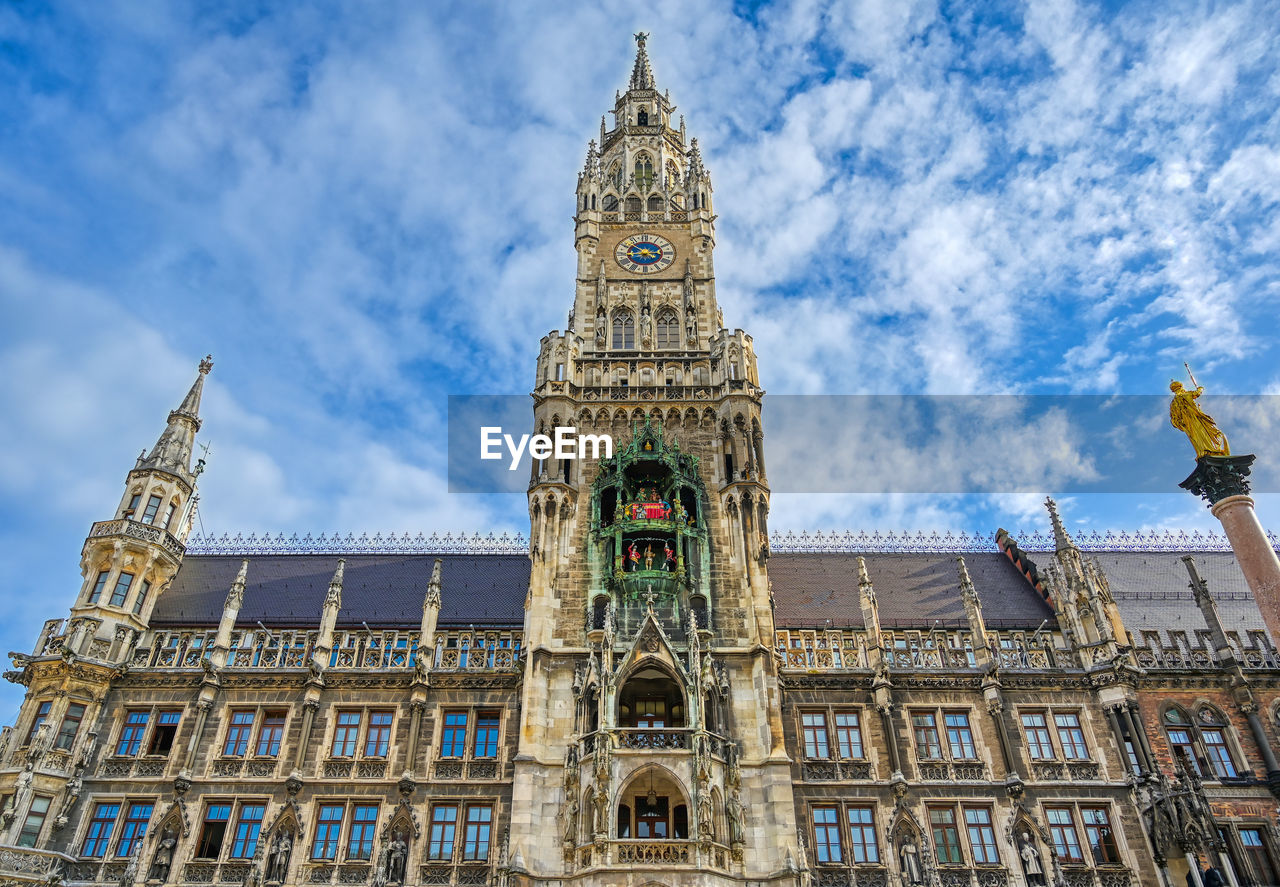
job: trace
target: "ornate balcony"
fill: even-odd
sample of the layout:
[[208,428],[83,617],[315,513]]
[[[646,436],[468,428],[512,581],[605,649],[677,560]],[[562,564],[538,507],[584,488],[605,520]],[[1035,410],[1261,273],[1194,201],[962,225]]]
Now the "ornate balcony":
[[120,537],[126,539],[138,540],[159,545],[172,559],[176,563],[182,558],[186,550],[184,544],[164,529],[125,518],[96,522],[92,526],[89,534],[91,538]]
[[727,870],[732,859],[730,848],[719,843],[707,843],[683,839],[619,840],[597,841],[597,843],[579,846],[575,857],[580,868],[617,866],[652,867],[682,867]]
[[59,882],[69,872],[75,861],[73,857],[58,852],[0,845],[0,882],[7,884],[20,883],[43,884],[51,884]]

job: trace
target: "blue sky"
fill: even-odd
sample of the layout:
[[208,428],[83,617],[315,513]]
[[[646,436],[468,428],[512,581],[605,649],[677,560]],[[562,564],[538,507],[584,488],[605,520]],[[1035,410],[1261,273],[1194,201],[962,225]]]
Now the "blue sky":
[[[634,30],[648,30],[654,71],[698,138],[716,187],[718,293],[728,324],[752,332],[770,393],[1160,393],[1187,359],[1213,393],[1280,393],[1275,314],[1280,284],[1280,21],[1270,3],[990,3],[608,3],[144,4],[98,0],[0,8],[0,409],[0,499],[4,649],[28,649],[42,620],[63,614],[79,583],[78,552],[90,522],[110,515],[136,452],[152,444],[206,352],[214,353],[202,437],[213,444],[200,518],[207,532],[521,529],[522,500],[448,496],[444,479],[445,395],[528,391],[540,335],[563,325],[572,294],[572,189],[589,140],[631,69]],[[778,496],[774,528],[1043,529],[1040,494],[997,496]],[[1078,526],[1210,528],[1213,519],[1169,477],[1170,495],[1074,497],[1062,510]],[[1277,524],[1270,496],[1258,501],[1263,523]]]

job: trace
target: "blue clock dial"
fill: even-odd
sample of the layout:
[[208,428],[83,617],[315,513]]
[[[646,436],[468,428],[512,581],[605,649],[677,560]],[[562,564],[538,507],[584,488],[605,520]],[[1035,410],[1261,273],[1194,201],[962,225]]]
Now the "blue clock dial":
[[640,233],[627,237],[617,244],[615,251],[615,260],[625,269],[636,274],[649,274],[662,271],[671,265],[675,257],[675,250],[673,245],[663,237],[649,233]]

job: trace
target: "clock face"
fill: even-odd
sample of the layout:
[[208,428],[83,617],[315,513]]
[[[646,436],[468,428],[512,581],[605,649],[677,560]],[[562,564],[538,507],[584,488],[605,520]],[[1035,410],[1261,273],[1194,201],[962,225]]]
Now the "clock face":
[[619,265],[630,272],[640,274],[648,274],[662,271],[669,267],[675,259],[675,251],[673,245],[666,239],[656,235],[643,233],[630,236],[621,241],[615,249],[615,258]]

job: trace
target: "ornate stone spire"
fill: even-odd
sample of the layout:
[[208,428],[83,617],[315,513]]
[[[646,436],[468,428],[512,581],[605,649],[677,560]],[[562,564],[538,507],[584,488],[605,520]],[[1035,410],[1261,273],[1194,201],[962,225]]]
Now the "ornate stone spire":
[[697,183],[705,174],[705,170],[701,156],[697,138],[696,137],[690,140],[690,148],[688,154],[687,183]]
[[345,559],[339,558],[336,570],[330,582],[326,596],[325,603],[326,608],[330,607],[341,608],[341,593],[344,581]]
[[237,611],[241,608],[247,579],[247,572],[250,560],[244,559],[228,593],[224,606],[224,610],[233,610]]
[[597,146],[596,140],[592,139],[589,144],[583,170],[583,176],[586,178],[594,178],[598,176],[598,168],[599,164]]
[[629,83],[629,90],[649,90],[656,89],[655,81],[646,50],[646,42],[649,35],[645,32],[640,32],[634,35],[637,44],[637,55]]
[[169,413],[166,428],[151,451],[139,460],[136,468],[160,469],[188,477],[190,473],[190,459],[196,434],[201,426],[199,411],[205,376],[212,370],[213,363],[210,355],[200,362],[198,376],[178,408]]
[[1058,512],[1056,502],[1050,497],[1046,497],[1045,504],[1049,512],[1056,545],[1056,550],[1060,552],[1069,549],[1075,549],[1076,545],[1066,530]]

